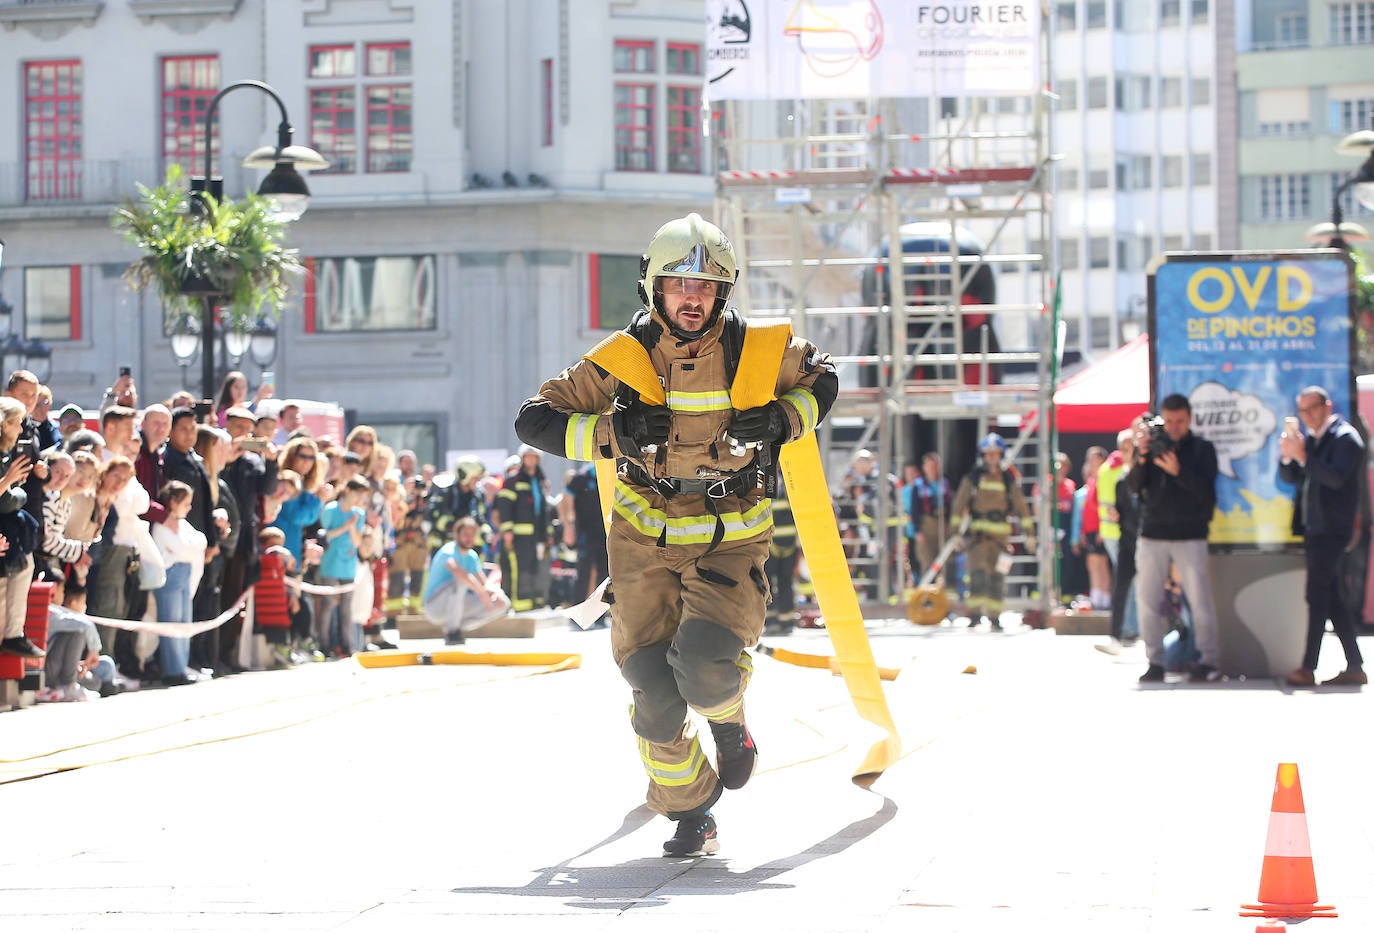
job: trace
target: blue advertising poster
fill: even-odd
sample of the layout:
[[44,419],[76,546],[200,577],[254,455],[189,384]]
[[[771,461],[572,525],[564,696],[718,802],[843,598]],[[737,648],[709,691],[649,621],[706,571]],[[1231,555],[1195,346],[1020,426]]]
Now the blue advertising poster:
[[1347,258],[1329,250],[1278,254],[1169,255],[1151,276],[1152,396],[1156,403],[1175,392],[1190,398],[1194,432],[1215,444],[1218,456],[1217,509],[1210,526],[1209,540],[1213,545],[1274,546],[1297,542],[1291,534],[1293,488],[1278,478],[1278,441],[1285,416],[1296,414],[1296,394],[1307,385],[1320,385],[1331,394],[1337,413],[1352,413],[1350,266]]

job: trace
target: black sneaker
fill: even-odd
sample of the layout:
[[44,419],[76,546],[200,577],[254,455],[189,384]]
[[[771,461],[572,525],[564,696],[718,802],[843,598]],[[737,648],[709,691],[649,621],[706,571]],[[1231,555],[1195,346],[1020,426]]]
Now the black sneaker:
[[1192,668],[1189,677],[1189,682],[1198,683],[1216,682],[1221,680],[1222,675],[1216,668],[1210,665],[1199,663]]
[[719,851],[716,822],[709,812],[702,816],[685,818],[678,821],[675,835],[663,844],[663,857],[693,857],[713,854]]
[[715,741],[717,753],[717,770],[720,784],[727,789],[734,790],[742,788],[752,776],[757,760],[757,750],[747,727],[741,723],[723,723],[709,722],[710,728]]
[[30,641],[27,637],[21,635],[0,640],[0,653],[8,654],[20,657],[34,659],[45,657],[45,652]]
[[1165,668],[1161,665],[1151,663],[1146,672],[1139,677],[1138,682],[1143,684],[1148,683],[1163,683],[1165,680]]

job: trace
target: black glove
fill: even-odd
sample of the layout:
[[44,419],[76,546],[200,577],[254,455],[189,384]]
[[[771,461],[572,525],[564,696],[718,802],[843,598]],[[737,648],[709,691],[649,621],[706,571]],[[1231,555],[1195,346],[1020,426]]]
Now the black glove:
[[736,413],[728,432],[731,437],[743,443],[780,441],[787,437],[789,430],[788,420],[781,402],[773,401],[764,406],[753,408]]
[[620,438],[629,438],[636,450],[653,445],[664,446],[668,439],[671,423],[671,410],[664,406],[649,406],[636,401],[628,407],[616,413],[614,417],[614,431]]

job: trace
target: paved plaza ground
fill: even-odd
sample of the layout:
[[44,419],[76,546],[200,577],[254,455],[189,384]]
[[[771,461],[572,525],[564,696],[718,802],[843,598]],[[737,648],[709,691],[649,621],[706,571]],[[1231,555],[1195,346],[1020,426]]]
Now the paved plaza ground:
[[[1269,679],[1139,688],[1140,648],[1114,659],[1092,650],[1093,639],[1018,628],[999,634],[892,621],[869,627],[877,661],[902,671],[885,689],[903,741],[903,757],[867,791],[849,781],[876,732],[856,717],[840,678],[758,656],[747,711],[762,757],[755,779],[717,805],[722,851],[712,858],[669,860],[658,855],[672,825],[641,807],[645,782],[626,720],[629,695],[610,661],[608,632],[542,628],[533,639],[469,641],[472,651],[579,652],[581,668],[547,675],[522,667],[440,666],[366,670],[348,660],[0,715],[0,920],[15,931],[408,931],[415,930],[716,931],[1107,931],[1123,933],[1255,930],[1236,910],[1257,895],[1276,765],[1299,763],[1319,892],[1341,918],[1308,921],[1315,930],[1374,930],[1374,696],[1366,690],[1293,691]],[[803,630],[774,644],[821,655],[831,651],[823,630]],[[1320,675],[1337,673],[1340,651],[1331,639]]]

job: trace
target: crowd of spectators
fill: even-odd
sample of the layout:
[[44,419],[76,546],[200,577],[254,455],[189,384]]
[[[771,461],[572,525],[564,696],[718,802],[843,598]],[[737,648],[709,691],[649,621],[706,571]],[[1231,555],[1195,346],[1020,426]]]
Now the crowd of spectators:
[[[53,409],[51,393],[30,371],[9,374],[0,406],[0,652],[43,660],[46,679],[39,701],[77,700],[155,685],[176,686],[242,671],[251,659],[264,666],[287,666],[397,647],[384,637],[388,616],[429,606],[450,643],[462,642],[462,632],[511,611],[579,602],[606,576],[604,525],[587,518],[600,512],[594,473],[570,474],[563,494],[552,495],[537,452],[523,450],[495,477],[476,458],[463,458],[451,472],[418,462],[413,450],[392,451],[369,425],[356,425],[342,438],[312,435],[295,404],[265,405],[272,387],[263,385],[251,396],[243,373],[229,372],[214,404],[201,407],[187,391],[141,406],[133,375],[121,371],[91,415],[72,402]],[[47,654],[23,634],[30,585],[34,580],[52,582]],[[248,611],[259,645],[243,636]],[[444,600],[444,583],[469,591]]]

